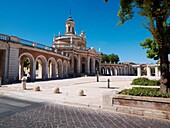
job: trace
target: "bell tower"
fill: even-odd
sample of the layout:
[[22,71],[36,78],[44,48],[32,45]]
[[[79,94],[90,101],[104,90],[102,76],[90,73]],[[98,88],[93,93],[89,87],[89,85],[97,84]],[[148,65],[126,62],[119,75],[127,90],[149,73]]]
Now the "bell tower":
[[66,24],[66,35],[73,35],[71,34],[75,35],[74,27],[75,23],[72,18],[71,13],[70,11],[70,15],[65,24]]

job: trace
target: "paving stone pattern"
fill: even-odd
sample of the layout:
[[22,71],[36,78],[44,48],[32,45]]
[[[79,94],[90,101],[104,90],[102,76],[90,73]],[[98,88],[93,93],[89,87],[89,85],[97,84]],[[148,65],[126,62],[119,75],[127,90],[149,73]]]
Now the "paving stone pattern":
[[86,107],[76,107],[64,105],[54,104],[45,104],[40,106],[29,109],[25,111],[16,113],[7,117],[1,117],[0,120],[0,128],[170,128],[170,121],[151,119],[140,117],[122,114],[117,113],[107,112],[101,110],[85,108]]

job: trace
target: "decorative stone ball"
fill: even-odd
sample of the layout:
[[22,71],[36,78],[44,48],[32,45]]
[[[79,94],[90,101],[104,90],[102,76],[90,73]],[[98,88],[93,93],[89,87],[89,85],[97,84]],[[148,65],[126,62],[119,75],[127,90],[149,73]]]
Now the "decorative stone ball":
[[84,96],[84,90],[79,90],[78,93],[79,96]]
[[54,93],[60,93],[60,89],[57,87],[55,88],[54,89]]
[[37,85],[34,89],[34,91],[40,91],[40,87],[38,86]]

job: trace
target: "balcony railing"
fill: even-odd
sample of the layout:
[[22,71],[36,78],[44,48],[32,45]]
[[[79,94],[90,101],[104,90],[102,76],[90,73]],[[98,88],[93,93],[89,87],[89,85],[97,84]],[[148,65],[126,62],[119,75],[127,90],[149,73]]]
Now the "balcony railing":
[[54,47],[47,46],[42,44],[27,40],[18,38],[16,37],[6,35],[2,34],[0,34],[0,40],[2,41],[11,42],[18,43],[29,46],[34,47],[36,48],[45,50],[49,51],[59,54],[61,53],[57,52],[58,51],[53,48]]
[[67,44],[65,45],[56,45],[57,48],[75,48],[75,49],[87,51],[91,49],[91,48],[86,47],[76,46],[71,44]]
[[18,43],[29,46],[34,47],[36,48],[45,50],[53,52],[59,54],[61,54],[61,52],[57,51],[54,47],[58,48],[63,48],[61,47],[66,48],[74,48],[78,50],[88,51],[92,48],[85,47],[77,46],[71,44],[63,45],[56,45],[53,47],[48,46],[42,44],[27,40],[18,38],[19,37],[10,36],[2,34],[0,34],[0,40],[10,42]]

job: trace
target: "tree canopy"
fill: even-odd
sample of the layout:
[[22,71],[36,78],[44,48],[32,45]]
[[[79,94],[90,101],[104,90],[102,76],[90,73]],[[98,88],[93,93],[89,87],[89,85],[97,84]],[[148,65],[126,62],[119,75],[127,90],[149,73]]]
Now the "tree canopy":
[[118,63],[119,61],[119,56],[118,55],[113,53],[108,55],[107,54],[103,54],[102,52],[102,58],[101,62],[103,63],[107,62],[105,63]]
[[[147,57],[148,58],[150,58],[156,60],[160,59],[159,56],[159,50],[158,43],[156,43],[155,39],[146,38],[145,41],[142,42],[141,41],[140,46],[144,47],[142,48],[148,50],[146,51]],[[169,44],[170,40],[170,31],[168,29],[170,25],[169,23],[165,23],[164,26],[165,31],[167,31],[166,34],[167,32],[167,37],[168,41],[167,45],[168,49],[168,54],[170,54],[170,42]]]

